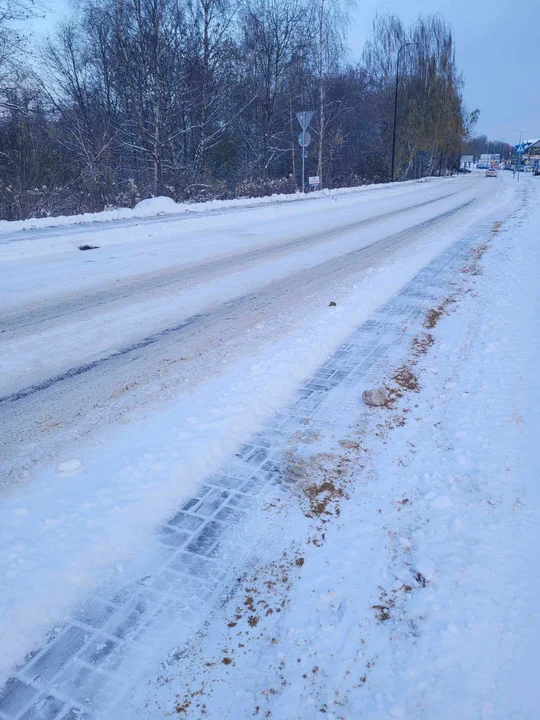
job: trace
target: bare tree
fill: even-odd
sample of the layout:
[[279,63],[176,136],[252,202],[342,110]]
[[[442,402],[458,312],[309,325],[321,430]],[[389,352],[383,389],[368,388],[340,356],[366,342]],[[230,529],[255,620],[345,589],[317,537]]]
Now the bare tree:
[[313,16],[311,21],[316,30],[316,40],[314,50],[314,63],[317,82],[318,120],[318,136],[319,134],[317,173],[320,181],[320,187],[323,187],[324,156],[325,138],[329,124],[334,120],[333,114],[327,106],[327,87],[330,78],[337,73],[345,48],[345,33],[349,24],[349,9],[353,4],[353,0],[316,0],[313,9]]
[[[256,95],[256,134],[254,138],[253,148],[255,152],[254,164],[261,163],[264,177],[268,177],[269,169],[275,159],[288,151],[289,147],[287,128],[289,117],[286,106],[282,105],[285,90],[293,69],[303,61],[307,47],[306,24],[306,7],[301,0],[252,0],[245,8],[243,15],[243,44],[246,54],[246,74],[248,83]],[[285,111],[280,114],[280,109]]]
[[307,162],[308,173],[317,173],[326,187],[387,180],[389,174],[397,50],[405,42],[415,43],[402,56],[398,97],[396,165],[399,178],[446,172],[457,164],[463,143],[481,143],[471,137],[475,114],[466,112],[461,96],[463,80],[455,64],[453,35],[440,16],[421,17],[407,29],[395,14],[377,17],[360,64],[348,64],[345,37],[350,5],[344,0],[80,0],[71,19],[62,22],[44,46],[37,70],[17,52],[17,36],[6,36],[6,29],[37,9],[31,1],[0,0],[0,216],[13,218],[49,212],[73,212],[134,203],[143,197],[164,193],[178,199],[289,192],[297,188],[298,157],[296,111],[305,108],[317,111],[312,126],[316,138]]

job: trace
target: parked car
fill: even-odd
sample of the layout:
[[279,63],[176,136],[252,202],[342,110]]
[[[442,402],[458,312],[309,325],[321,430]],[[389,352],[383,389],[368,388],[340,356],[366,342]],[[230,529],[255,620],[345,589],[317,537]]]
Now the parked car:
[[498,176],[498,172],[496,168],[488,168],[486,171],[485,176],[488,177],[496,177]]

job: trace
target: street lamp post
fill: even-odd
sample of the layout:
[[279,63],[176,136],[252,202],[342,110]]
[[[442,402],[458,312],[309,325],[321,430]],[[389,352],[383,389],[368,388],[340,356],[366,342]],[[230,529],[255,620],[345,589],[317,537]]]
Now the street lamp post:
[[[517,182],[519,183],[520,170],[521,160],[520,153],[519,155],[516,150],[516,161],[515,166],[517,174]],[[520,136],[519,143],[519,147],[520,145],[521,147],[522,143],[523,130],[519,130]]]
[[406,47],[418,44],[415,42],[410,42],[402,45],[399,49],[397,54],[396,77],[395,89],[394,108],[393,138],[392,149],[392,157],[391,180],[393,183],[395,175],[395,153],[396,139],[397,117],[398,84],[399,82],[399,64],[401,51]]

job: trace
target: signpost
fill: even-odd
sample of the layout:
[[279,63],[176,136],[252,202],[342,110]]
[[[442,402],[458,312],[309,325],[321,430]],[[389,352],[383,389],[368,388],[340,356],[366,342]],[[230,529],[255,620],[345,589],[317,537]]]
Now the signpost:
[[516,148],[515,152],[516,152],[516,161],[517,179],[518,184],[519,182],[520,163],[521,157],[525,151],[524,145],[521,142]]
[[308,180],[309,182],[309,186],[318,187],[320,184],[320,179],[318,175],[316,176],[309,176]]
[[299,135],[298,140],[302,150],[302,193],[305,193],[305,159],[307,156],[307,147],[311,141],[311,135],[307,130],[308,127],[314,114],[314,111],[303,111],[295,113],[303,131]]

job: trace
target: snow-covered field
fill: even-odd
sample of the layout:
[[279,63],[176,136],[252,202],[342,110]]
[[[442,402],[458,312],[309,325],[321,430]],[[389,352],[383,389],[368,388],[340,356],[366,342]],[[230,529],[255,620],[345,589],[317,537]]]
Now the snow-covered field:
[[[0,593],[0,684],[11,677],[0,696],[0,717],[14,719],[93,718],[314,718],[465,718],[529,720],[540,715],[533,675],[539,654],[535,564],[538,460],[533,436],[538,423],[536,248],[540,192],[533,177],[513,186],[510,178],[488,179],[475,176],[336,194],[292,202],[132,224],[62,228],[18,239],[14,232],[0,248],[2,335],[0,409],[3,482]],[[365,409],[361,391],[385,381],[393,388],[392,408]],[[85,253],[77,249],[83,242],[100,247]]]

